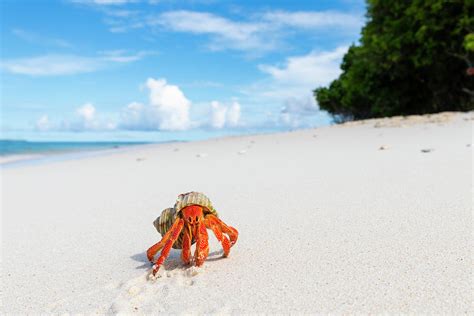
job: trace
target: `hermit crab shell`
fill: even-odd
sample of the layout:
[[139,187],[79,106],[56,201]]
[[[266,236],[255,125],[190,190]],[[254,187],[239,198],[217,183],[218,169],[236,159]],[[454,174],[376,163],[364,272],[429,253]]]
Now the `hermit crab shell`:
[[[153,222],[153,225],[162,236],[169,230],[177,218],[182,216],[181,210],[188,206],[195,205],[201,206],[203,208],[204,216],[212,214],[218,217],[218,213],[214,208],[210,200],[207,196],[202,193],[196,192],[190,192],[179,195],[173,208],[168,208],[162,211],[161,215]],[[173,248],[178,249],[182,249],[183,232],[181,232],[177,240],[173,245]],[[195,241],[193,237],[192,243],[193,245]]]

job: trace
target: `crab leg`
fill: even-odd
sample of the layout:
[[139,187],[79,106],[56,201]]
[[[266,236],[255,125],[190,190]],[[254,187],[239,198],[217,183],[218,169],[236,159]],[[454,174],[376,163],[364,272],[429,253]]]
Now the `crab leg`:
[[[172,231],[171,235],[165,245],[161,253],[159,258],[156,261],[153,267],[153,275],[155,275],[158,271],[161,265],[168,256],[172,246],[179,236],[183,227],[184,223],[183,219],[178,219],[177,221],[177,225]],[[175,226],[174,223],[173,226]]]
[[173,224],[172,226],[166,233],[159,242],[150,247],[147,251],[147,256],[149,261],[152,262],[156,253],[160,250],[161,250],[168,240],[172,233],[174,229],[178,226],[179,220],[178,218]]
[[228,235],[230,240],[230,245],[233,246],[236,242],[238,238],[238,231],[234,228],[230,226],[227,225],[217,217],[211,214],[210,214],[206,217],[214,223],[220,228],[222,232]]
[[182,260],[185,264],[189,264],[191,260],[191,234],[189,226],[188,226],[184,228],[185,230],[183,235],[182,250],[181,256]]
[[227,257],[229,254],[231,245],[229,239],[224,235],[223,234],[220,228],[215,222],[213,219],[207,218],[205,220],[205,224],[207,228],[211,229],[216,237],[221,243],[224,251],[224,257]]
[[207,257],[209,252],[208,239],[208,235],[207,230],[205,225],[202,221],[198,223],[197,232],[197,238],[196,243],[195,258],[196,266],[200,266],[203,264]]

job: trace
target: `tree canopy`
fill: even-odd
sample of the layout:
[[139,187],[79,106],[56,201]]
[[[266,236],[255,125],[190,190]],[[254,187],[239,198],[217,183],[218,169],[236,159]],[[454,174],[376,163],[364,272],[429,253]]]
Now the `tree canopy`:
[[363,29],[360,44],[351,46],[342,61],[340,77],[332,82],[328,87],[317,88],[314,93],[320,108],[334,115],[336,120],[359,119],[374,117],[430,113],[445,111],[465,111],[474,109],[474,74],[472,74],[474,63],[474,0],[415,0],[411,1],[399,0],[388,1],[382,0],[367,0],[367,23]]

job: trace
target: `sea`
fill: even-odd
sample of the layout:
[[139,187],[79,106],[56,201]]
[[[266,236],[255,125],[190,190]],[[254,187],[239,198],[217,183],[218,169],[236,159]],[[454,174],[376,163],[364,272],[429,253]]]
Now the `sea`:
[[133,146],[151,144],[151,142],[123,142],[117,141],[105,142],[88,142],[42,141],[7,140],[0,140],[0,164],[2,167],[9,166],[14,166],[33,163],[40,163],[44,162],[78,158],[122,150]]

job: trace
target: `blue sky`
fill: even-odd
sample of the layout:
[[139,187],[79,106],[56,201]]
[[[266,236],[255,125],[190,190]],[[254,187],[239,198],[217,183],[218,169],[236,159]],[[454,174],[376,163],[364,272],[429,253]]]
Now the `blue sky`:
[[311,89],[326,85],[338,76],[340,61],[350,44],[357,42],[364,19],[364,1],[224,1],[202,0],[177,1],[169,0],[96,0],[22,1],[6,0],[1,2],[1,90],[2,138],[17,138],[34,140],[145,140],[196,139],[222,135],[294,129],[328,124],[331,117],[319,110],[312,96]]

